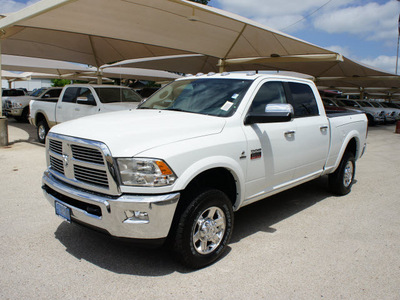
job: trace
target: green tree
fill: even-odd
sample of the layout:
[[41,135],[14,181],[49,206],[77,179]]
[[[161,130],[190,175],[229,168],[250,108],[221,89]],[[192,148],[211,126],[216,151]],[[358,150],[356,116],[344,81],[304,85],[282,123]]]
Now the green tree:
[[52,79],[51,81],[52,83],[52,87],[62,87],[66,85],[71,83],[71,80],[65,79]]
[[191,1],[199,3],[206,5],[208,5],[208,2],[211,0],[189,0]]

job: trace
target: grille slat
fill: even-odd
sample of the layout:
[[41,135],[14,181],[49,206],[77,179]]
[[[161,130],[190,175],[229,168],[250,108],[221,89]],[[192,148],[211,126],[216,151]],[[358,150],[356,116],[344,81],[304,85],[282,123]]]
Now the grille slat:
[[62,155],[62,143],[61,141],[51,140],[49,142],[49,146],[50,150],[58,154]]
[[51,156],[50,157],[50,166],[56,171],[64,175],[64,169],[63,162],[60,160]]
[[88,162],[93,163],[104,165],[104,162],[103,157],[100,151],[96,149],[81,146],[75,145],[71,145],[72,152],[75,159],[77,159]]
[[108,188],[108,179],[107,174],[105,170],[98,170],[86,167],[83,167],[78,165],[74,165],[74,170],[75,178],[78,180],[83,181],[83,182]]

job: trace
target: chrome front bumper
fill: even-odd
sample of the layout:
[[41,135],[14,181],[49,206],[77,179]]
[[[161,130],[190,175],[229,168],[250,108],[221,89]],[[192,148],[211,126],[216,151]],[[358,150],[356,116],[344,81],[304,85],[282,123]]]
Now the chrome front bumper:
[[167,194],[161,195],[133,195],[123,194],[118,197],[112,197],[105,195],[90,193],[66,184],[52,176],[49,171],[45,171],[42,179],[44,195],[54,208],[56,200],[71,209],[71,221],[81,223],[107,232],[113,236],[122,238],[143,239],[162,239],[167,237],[171,225],[178,201],[180,197],[180,193]]

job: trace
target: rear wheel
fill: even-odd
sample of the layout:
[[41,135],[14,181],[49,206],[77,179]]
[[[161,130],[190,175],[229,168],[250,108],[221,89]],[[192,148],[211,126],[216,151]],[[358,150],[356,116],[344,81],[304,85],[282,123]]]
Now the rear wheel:
[[333,173],[329,175],[329,185],[332,192],[338,195],[345,195],[349,193],[353,184],[354,180],[355,172],[355,159],[353,154],[347,151],[343,156],[343,157],[337,170]]
[[229,199],[223,192],[214,189],[210,189],[196,195],[180,216],[177,226],[176,232],[173,238],[172,249],[177,259],[186,266],[193,268],[202,268],[214,262],[222,255],[226,248],[231,236],[233,227],[233,212],[231,203]]
[[44,120],[42,120],[38,122],[37,127],[37,135],[39,142],[44,144],[45,142],[46,137],[49,130],[49,127],[46,121]]

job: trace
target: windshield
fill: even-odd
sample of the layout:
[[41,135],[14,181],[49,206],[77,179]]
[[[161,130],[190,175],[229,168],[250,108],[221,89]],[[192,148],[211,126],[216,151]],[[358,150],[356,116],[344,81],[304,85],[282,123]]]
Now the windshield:
[[355,101],[349,100],[340,100],[347,106],[353,107],[357,107],[359,106]]
[[370,103],[362,101],[359,101],[361,102],[357,102],[361,105],[359,106],[366,107],[372,107],[372,105]]
[[378,103],[374,102],[369,102],[371,105],[372,106],[376,108],[381,108],[381,107]]
[[236,110],[242,99],[252,82],[252,80],[232,79],[213,79],[215,78],[203,79],[192,79],[175,81],[154,94],[138,108],[143,109],[172,110],[216,116],[227,117],[232,115]]
[[97,93],[99,98],[102,103],[128,102],[141,102],[142,98],[135,92],[132,89],[128,88],[107,88],[101,87],[103,88],[95,88],[96,92]]
[[32,94],[31,92],[31,96],[36,97],[37,97],[42,94],[48,89],[46,88],[42,88],[35,90]]

